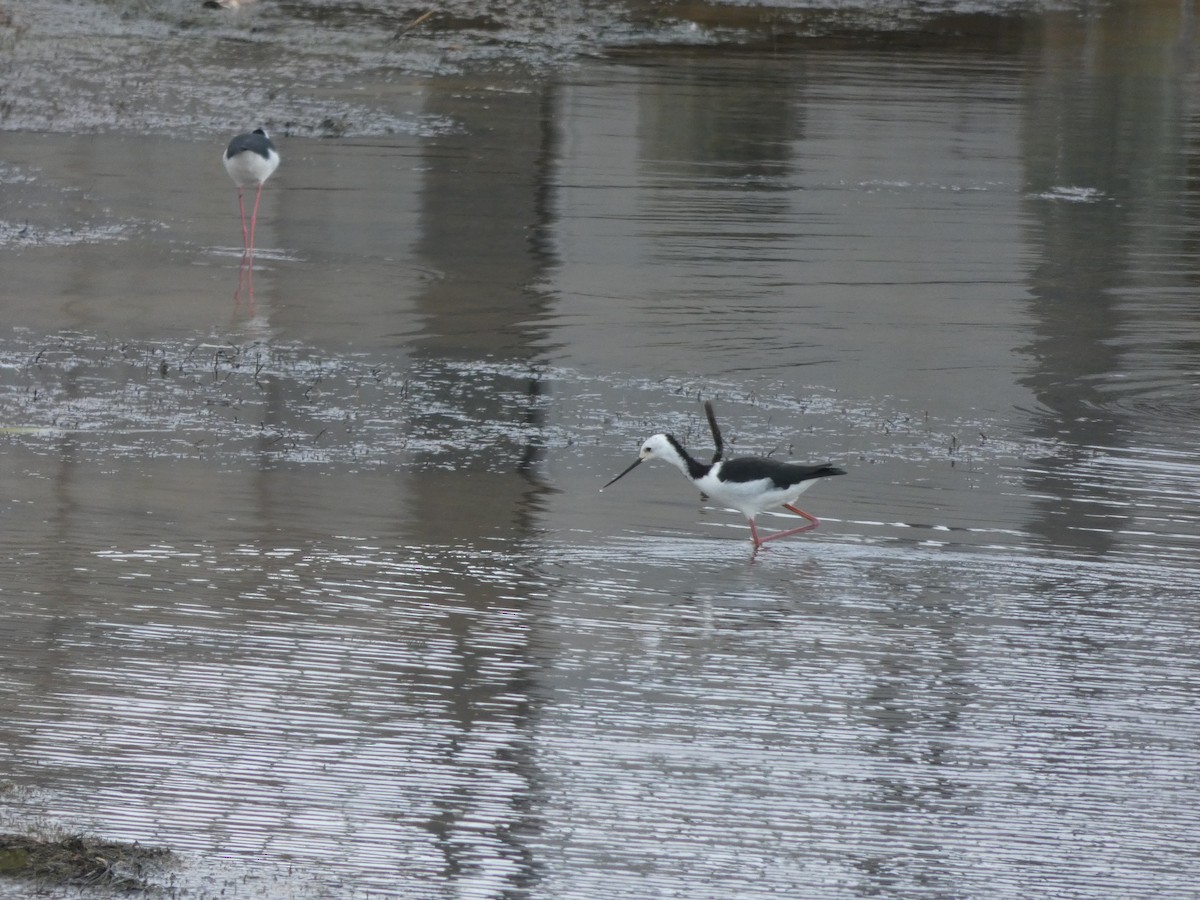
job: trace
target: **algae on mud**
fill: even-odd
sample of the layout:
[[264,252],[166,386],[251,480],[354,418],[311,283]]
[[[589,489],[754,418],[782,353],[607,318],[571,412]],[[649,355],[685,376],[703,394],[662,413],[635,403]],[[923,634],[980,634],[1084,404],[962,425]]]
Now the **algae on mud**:
[[150,886],[145,877],[149,867],[160,868],[172,860],[172,853],[168,849],[102,840],[82,835],[54,838],[12,834],[0,834],[0,876],[29,880],[42,887],[61,885],[96,886],[122,890],[143,890]]

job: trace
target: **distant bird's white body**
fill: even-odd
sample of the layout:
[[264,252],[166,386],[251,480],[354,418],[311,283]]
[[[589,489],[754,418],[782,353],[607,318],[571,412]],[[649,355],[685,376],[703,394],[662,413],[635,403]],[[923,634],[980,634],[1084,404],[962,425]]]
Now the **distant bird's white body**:
[[[718,502],[738,510],[747,518],[755,548],[768,541],[813,529],[820,521],[792,504],[820,478],[845,474],[844,470],[828,465],[799,465],[761,457],[744,457],[704,464],[694,459],[672,434],[656,434],[647,439],[640,448],[638,460],[604,486],[610,486],[646,459],[660,458],[678,468],[701,492]],[[755,522],[757,514],[776,507],[782,507],[808,520],[809,524],[759,538]]]
[[230,142],[223,157],[224,167],[231,178],[239,188],[260,187],[278,167],[280,158],[272,142],[263,128],[255,131],[235,136]]

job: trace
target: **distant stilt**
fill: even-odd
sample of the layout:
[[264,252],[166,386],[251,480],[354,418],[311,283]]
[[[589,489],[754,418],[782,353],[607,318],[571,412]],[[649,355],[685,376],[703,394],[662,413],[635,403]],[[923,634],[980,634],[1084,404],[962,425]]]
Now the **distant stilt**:
[[[226,170],[237,186],[245,253],[252,258],[254,249],[254,234],[259,203],[264,183],[278,167],[280,160],[273,143],[265,130],[260,128],[253,131],[237,135],[230,142],[224,154],[223,161]],[[256,195],[249,230],[247,230],[243,196],[244,189],[249,186],[256,186]]]
[[[257,213],[264,183],[280,164],[280,158],[266,130],[260,128],[236,136],[229,142],[223,157],[224,167],[237,186],[239,207],[243,236],[243,259],[242,264],[252,300],[252,273]],[[249,226],[247,226],[244,204],[244,189],[250,186],[256,186],[255,200]],[[235,299],[240,296],[242,276],[239,272],[239,284]]]

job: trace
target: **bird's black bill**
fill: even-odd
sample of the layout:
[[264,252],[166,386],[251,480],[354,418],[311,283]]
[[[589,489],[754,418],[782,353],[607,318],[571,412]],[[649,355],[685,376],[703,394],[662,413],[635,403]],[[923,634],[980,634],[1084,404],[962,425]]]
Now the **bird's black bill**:
[[639,457],[627,468],[600,489],[601,491],[608,487],[623,477],[643,462],[643,458]]

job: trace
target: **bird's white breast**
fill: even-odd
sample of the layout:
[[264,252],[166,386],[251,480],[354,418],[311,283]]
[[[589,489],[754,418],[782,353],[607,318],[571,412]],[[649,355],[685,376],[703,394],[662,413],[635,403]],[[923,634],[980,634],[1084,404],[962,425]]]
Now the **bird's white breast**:
[[271,150],[266,158],[254,152],[244,151],[233,156],[224,158],[224,165],[229,175],[239,187],[256,186],[267,179],[279,165],[280,158],[275,151]]

